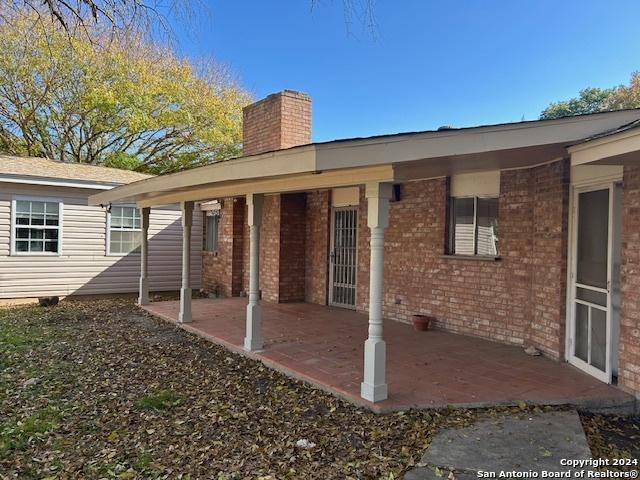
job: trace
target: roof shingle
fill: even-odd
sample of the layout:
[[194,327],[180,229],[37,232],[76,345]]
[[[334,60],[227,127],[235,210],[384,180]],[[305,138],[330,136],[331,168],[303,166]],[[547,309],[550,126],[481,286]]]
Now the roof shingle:
[[85,164],[67,163],[39,157],[21,157],[0,155],[0,175],[10,175],[85,181],[101,183],[108,185],[117,185],[126,184],[151,177],[152,175],[131,171]]

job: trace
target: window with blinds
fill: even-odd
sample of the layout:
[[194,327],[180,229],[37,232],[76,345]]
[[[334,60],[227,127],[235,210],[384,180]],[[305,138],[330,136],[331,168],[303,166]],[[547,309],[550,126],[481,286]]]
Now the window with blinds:
[[498,256],[498,197],[471,197],[455,198],[451,199],[449,253],[456,255]]

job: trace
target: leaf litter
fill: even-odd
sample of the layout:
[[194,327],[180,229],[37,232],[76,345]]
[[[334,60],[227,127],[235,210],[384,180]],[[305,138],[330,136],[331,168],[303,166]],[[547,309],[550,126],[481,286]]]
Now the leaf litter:
[[[468,426],[476,420],[508,412],[540,411],[539,407],[525,406],[482,410],[450,409],[374,414],[266,367],[260,362],[238,355],[141,312],[130,299],[105,299],[86,301],[65,301],[54,307],[24,306],[0,309],[0,479],[155,478],[206,479],[338,479],[399,478],[417,462],[435,434],[446,428]],[[594,415],[585,419],[592,449],[613,455],[631,452],[616,450],[616,439],[610,436],[602,441],[605,417]]]

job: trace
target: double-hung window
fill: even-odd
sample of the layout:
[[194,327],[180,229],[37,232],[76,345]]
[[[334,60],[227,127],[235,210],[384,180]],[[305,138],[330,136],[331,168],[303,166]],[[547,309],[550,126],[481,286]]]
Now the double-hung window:
[[450,188],[448,234],[448,254],[460,256],[498,257],[499,253],[498,210],[500,191],[500,170],[456,174],[450,177]]
[[498,256],[498,197],[452,197],[450,203],[451,207],[450,216],[450,243],[449,250],[451,254],[462,255]]
[[212,252],[216,252],[218,249],[219,227],[220,215],[219,211],[207,211],[205,214],[206,223],[205,226],[205,236],[204,247],[205,251]]
[[139,209],[133,206],[112,206],[108,221],[108,247],[107,254],[124,255],[134,252],[139,252],[141,240],[141,222]]
[[12,223],[12,254],[43,254],[58,255],[61,251],[62,202],[43,200],[17,199],[13,202]]

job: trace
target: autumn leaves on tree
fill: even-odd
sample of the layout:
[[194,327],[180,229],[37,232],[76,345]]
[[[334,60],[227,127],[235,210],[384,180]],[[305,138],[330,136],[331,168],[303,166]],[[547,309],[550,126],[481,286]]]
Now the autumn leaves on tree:
[[80,35],[72,35],[54,20],[23,11],[0,20],[0,152],[18,155],[43,156],[57,160],[95,164],[155,173],[171,172],[228,158],[240,153],[242,107],[250,102],[250,97],[224,67],[211,60],[195,63],[179,58],[170,47],[153,42],[140,32],[114,32],[94,26]]
[[629,84],[606,89],[598,88],[586,88],[579,92],[579,96],[568,100],[551,103],[540,115],[540,119],[552,119],[567,116],[633,108],[640,108],[640,72],[634,72],[631,76]]

